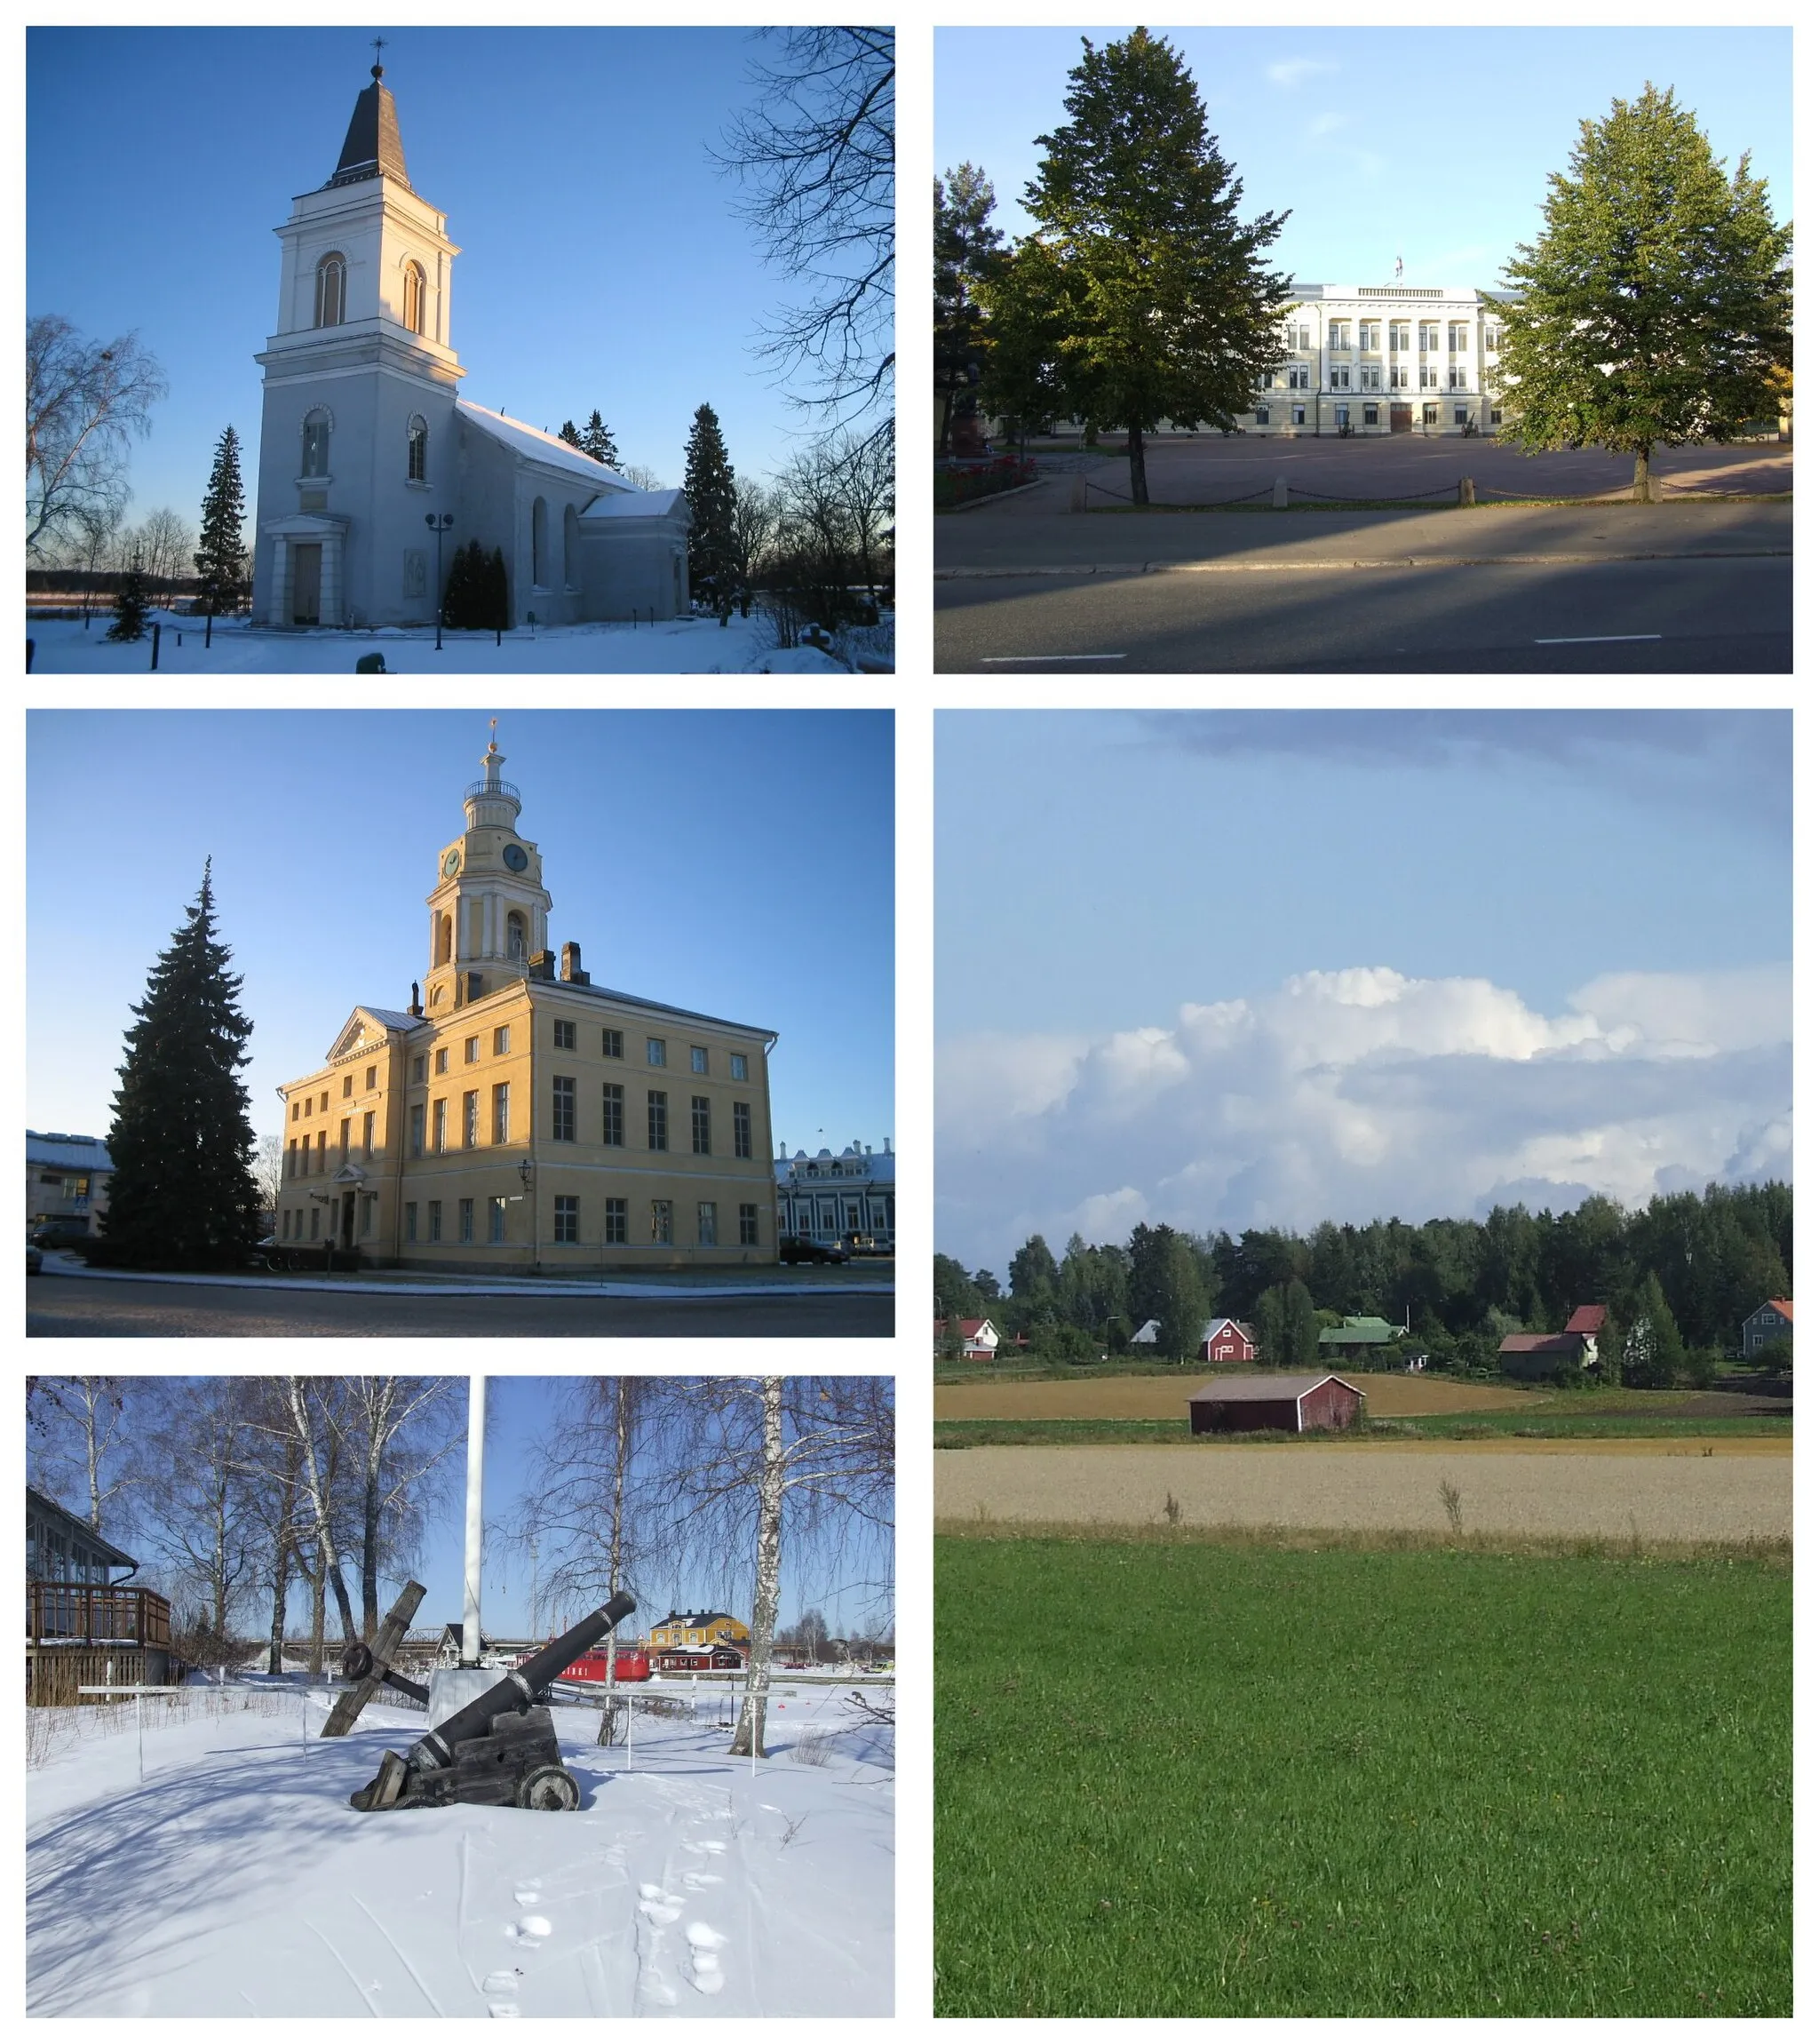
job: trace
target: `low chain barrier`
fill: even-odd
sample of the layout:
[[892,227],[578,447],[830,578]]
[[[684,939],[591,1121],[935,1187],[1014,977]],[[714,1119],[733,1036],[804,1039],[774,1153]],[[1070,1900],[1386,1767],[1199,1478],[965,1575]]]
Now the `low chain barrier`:
[[1344,496],[1323,490],[1305,490],[1291,485],[1286,495],[1324,503],[1369,505],[1420,501],[1435,496],[1449,497],[1458,501],[1459,486],[1458,482],[1404,495],[1376,493],[1362,497]]
[[[1250,502],[1273,496],[1273,485],[1243,495],[1223,499],[1180,505],[1151,503],[1147,508],[1190,511],[1219,508],[1225,505]],[[1112,490],[1081,476],[1084,489],[1108,497],[1119,503],[1129,504],[1133,501],[1127,491]]]

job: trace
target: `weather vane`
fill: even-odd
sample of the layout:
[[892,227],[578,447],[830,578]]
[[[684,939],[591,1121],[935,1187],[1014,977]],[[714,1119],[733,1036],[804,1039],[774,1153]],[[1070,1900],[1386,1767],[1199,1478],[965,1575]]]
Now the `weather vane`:
[[382,75],[382,67],[380,54],[385,45],[385,39],[382,37],[373,38],[372,46],[375,51],[376,60],[373,68],[373,75],[376,78]]

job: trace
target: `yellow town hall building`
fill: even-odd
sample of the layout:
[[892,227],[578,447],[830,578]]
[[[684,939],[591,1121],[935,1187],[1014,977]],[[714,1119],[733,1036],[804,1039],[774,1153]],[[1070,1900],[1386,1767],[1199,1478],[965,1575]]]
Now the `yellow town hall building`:
[[465,791],[466,830],[441,851],[429,906],[429,968],[408,1010],[356,1006],[319,1071],[284,1085],[285,1145],[278,1224],[280,1243],[332,1240],[375,1262],[453,1271],[529,1274],[775,1262],[777,1254],[767,1060],[776,1034],[593,985],[572,942],[552,953],[539,851],[516,830],[521,803],[495,741],[483,757],[484,777]]

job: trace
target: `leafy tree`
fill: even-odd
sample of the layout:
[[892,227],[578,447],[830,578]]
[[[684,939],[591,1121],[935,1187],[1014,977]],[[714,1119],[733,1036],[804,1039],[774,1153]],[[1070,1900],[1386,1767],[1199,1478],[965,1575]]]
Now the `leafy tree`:
[[992,272],[1004,236],[989,221],[997,196],[981,170],[965,162],[934,182],[934,388],[941,405],[938,451],[949,452],[951,423],[957,412],[971,409],[972,394],[980,382],[986,346],[984,311],[977,300],[976,285]]
[[1011,1295],[1013,1299],[1031,1301],[1052,1298],[1058,1276],[1057,1264],[1042,1235],[1032,1236],[1012,1258],[1009,1273]]
[[981,1299],[987,1301],[996,1300],[1001,1295],[999,1284],[995,1273],[987,1269],[981,1269],[973,1273],[973,1282]]
[[1054,381],[1066,404],[1086,422],[1120,426],[1126,431],[1133,502],[1148,503],[1143,438],[1164,419],[1229,427],[1252,400],[1259,378],[1281,360],[1280,317],[1291,295],[1289,277],[1269,271],[1261,258],[1288,216],[1267,213],[1243,226],[1236,217],[1243,187],[1219,153],[1193,78],[1173,46],[1140,28],[1122,41],[1084,50],[1065,100],[1070,122],[1037,139],[1046,152],[1023,199],[1037,229],[981,290],[988,312],[1052,337]]
[[737,521],[735,476],[716,413],[704,402],[696,410],[687,444],[683,489],[692,512],[687,552],[691,590],[708,597],[724,615],[735,599],[734,564],[738,550],[735,530]]
[[200,543],[194,558],[209,613],[237,607],[244,580],[246,558],[243,537],[245,505],[237,435],[230,424],[218,440],[201,516]]
[[135,1005],[107,1145],[114,1166],[100,1237],[110,1260],[147,1267],[202,1268],[239,1264],[258,1235],[258,1194],[251,1164],[257,1148],[241,1070],[250,1060],[244,1046],[253,1027],[236,1005],[242,980],[228,970],[231,954],[216,933],[210,864],[206,864],[201,890],[182,927],[153,967],[143,1002]]
[[1628,1319],[1623,1353],[1623,1378],[1625,1384],[1640,1388],[1664,1388],[1672,1386],[1682,1364],[1682,1338],[1656,1273],[1649,1271],[1643,1277]]
[[937,1253],[933,1260],[933,1297],[935,1318],[959,1319],[984,1317],[982,1298],[973,1280],[968,1278],[963,1266],[954,1259]]
[[618,471],[620,457],[613,435],[604,423],[597,408],[591,413],[586,425],[576,438],[576,444],[582,452],[611,469]]
[[1158,1352],[1175,1358],[1190,1358],[1197,1352],[1209,1315],[1208,1297],[1198,1263],[1187,1237],[1171,1230],[1161,1261]]
[[116,592],[115,621],[105,636],[113,641],[135,641],[145,638],[151,603],[149,579],[137,553],[121,576]]
[[1747,152],[1728,179],[1691,112],[1650,84],[1634,102],[1615,99],[1605,120],[1583,122],[1568,174],[1552,176],[1541,236],[1520,247],[1505,277],[1517,299],[1506,311],[1499,378],[1514,408],[1501,436],[1534,450],[1592,445],[1633,457],[1635,500],[1650,498],[1650,459],[1656,447],[1733,440],[1775,405],[1775,373],[1791,362],[1791,228],[1774,222],[1765,180],[1751,177]]

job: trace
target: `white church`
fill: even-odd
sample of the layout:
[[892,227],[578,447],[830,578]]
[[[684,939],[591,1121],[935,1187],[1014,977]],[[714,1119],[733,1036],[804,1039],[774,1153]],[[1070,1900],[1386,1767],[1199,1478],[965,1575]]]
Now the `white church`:
[[436,616],[437,530],[445,583],[456,551],[473,541],[504,553],[514,625],[687,616],[688,505],[681,490],[644,492],[554,435],[462,400],[449,314],[454,245],[443,214],[413,190],[408,179],[393,98],[377,64],[360,95],[336,171],[324,186],[298,196],[279,233],[282,251],[277,329],[257,358],[265,371],[252,603],[255,621],[278,627],[433,624]]

